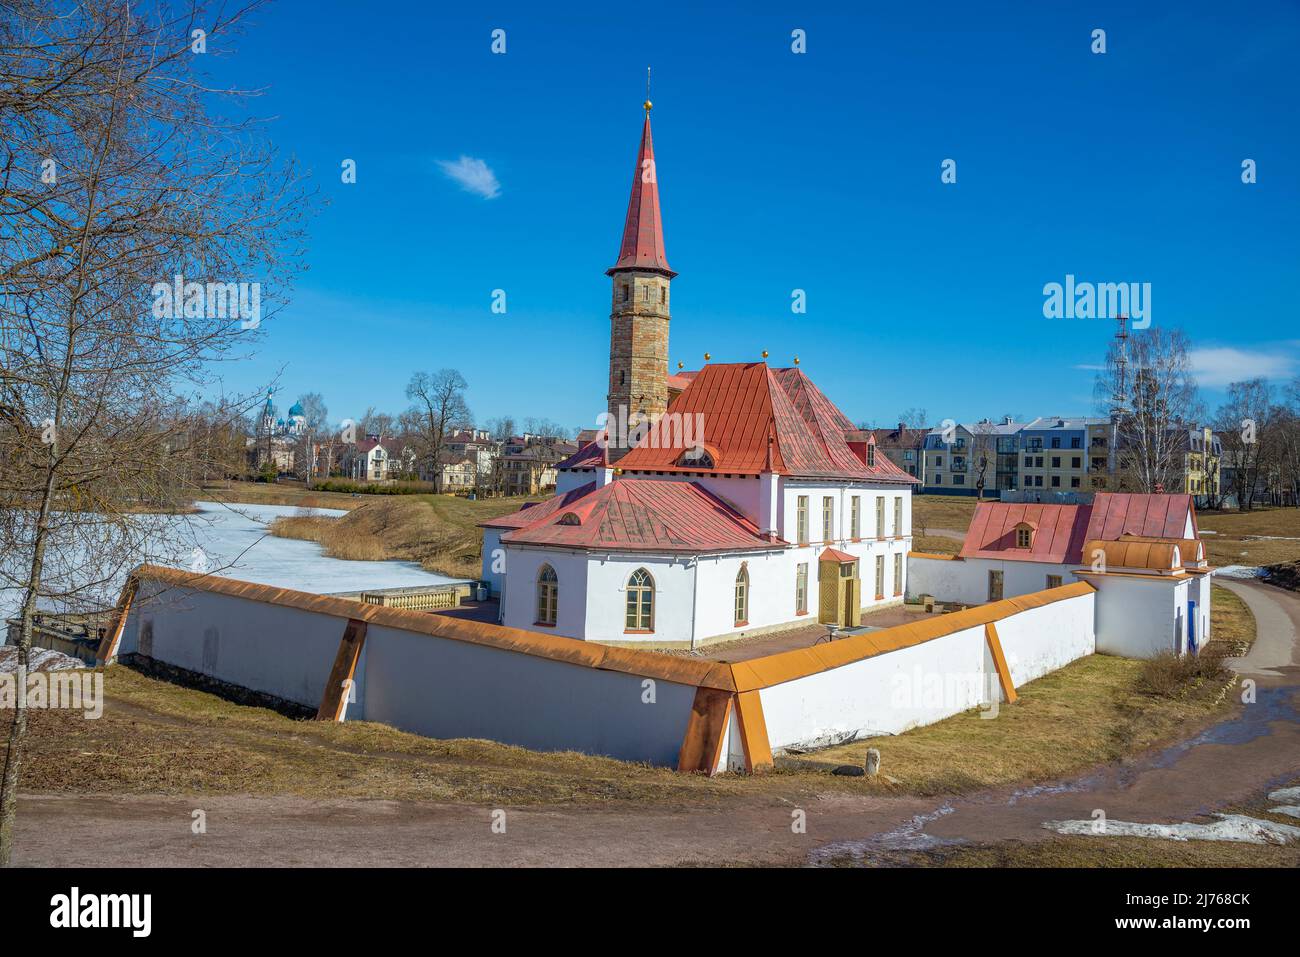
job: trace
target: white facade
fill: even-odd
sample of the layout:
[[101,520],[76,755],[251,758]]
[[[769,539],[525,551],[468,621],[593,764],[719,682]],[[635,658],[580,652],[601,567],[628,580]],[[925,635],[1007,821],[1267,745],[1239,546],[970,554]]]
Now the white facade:
[[1140,569],[1111,569],[1106,573],[1094,573],[1077,565],[973,558],[936,558],[914,555],[909,558],[909,597],[931,596],[941,602],[980,604],[989,601],[989,572],[1000,571],[1003,576],[1003,597],[1009,598],[1047,589],[1047,575],[1058,576],[1064,586],[1084,579],[1096,588],[1096,651],[1133,658],[1150,658],[1162,652],[1181,654],[1199,650],[1211,636],[1210,573],[1163,575]]
[[[906,591],[907,556],[911,543],[911,488],[883,483],[798,481],[768,474],[758,477],[656,476],[655,481],[694,481],[782,540],[768,549],[689,555],[657,553],[647,550],[608,552],[501,543],[500,532],[485,528],[482,575],[501,595],[501,622],[508,626],[602,642],[698,644],[818,621],[818,556],[829,547],[858,557],[863,610],[901,602]],[[630,629],[626,625],[627,589],[630,576],[644,567],[654,583],[653,629]],[[554,570],[557,594],[555,624],[543,624],[539,612],[539,575],[546,564]],[[743,566],[748,578],[746,618],[736,619],[736,583]],[[492,571],[494,550],[504,547],[505,575]],[[575,488],[593,480],[589,472],[565,481]],[[802,603],[798,600],[799,581],[805,581]],[[857,536],[852,521],[857,498]],[[829,507],[830,536],[823,522]],[[806,526],[800,529],[801,502]]]

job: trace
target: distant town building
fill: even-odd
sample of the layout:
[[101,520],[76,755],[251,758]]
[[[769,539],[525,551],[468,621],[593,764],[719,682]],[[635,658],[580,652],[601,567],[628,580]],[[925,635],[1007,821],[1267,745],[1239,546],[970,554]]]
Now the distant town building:
[[922,454],[928,429],[920,428],[910,428],[900,422],[895,429],[874,429],[868,430],[874,438],[877,450],[909,475],[919,478],[921,474]]

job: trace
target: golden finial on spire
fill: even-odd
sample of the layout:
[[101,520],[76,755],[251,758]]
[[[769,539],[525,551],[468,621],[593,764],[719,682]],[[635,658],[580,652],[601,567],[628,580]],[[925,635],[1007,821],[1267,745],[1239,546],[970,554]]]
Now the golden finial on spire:
[[645,111],[648,117],[653,105],[650,96],[651,74],[651,69],[648,65],[647,71],[646,98],[643,105]]

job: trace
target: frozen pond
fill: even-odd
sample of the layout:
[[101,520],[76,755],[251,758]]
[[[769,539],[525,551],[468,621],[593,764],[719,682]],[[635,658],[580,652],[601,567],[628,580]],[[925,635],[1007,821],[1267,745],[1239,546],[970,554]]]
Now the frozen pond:
[[[308,514],[339,516],[346,512],[330,509],[303,509],[293,506],[253,505],[229,505],[212,502],[196,502],[200,513],[182,518],[171,516],[141,516],[142,521],[159,522],[161,537],[167,541],[167,555],[150,555],[151,561],[242,580],[322,594],[374,588],[439,584],[457,580],[425,572],[414,562],[343,560],[325,557],[317,543],[271,536],[268,525],[275,517]],[[17,589],[0,589],[0,620],[13,616],[22,601]],[[119,579],[100,595],[111,605],[121,587]]]

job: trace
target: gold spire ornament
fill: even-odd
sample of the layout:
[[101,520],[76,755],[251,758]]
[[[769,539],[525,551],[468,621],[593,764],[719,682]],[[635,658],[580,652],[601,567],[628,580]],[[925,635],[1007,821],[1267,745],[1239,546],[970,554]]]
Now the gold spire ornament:
[[769,355],[769,354],[767,350],[763,350],[761,354],[763,359],[767,359]]
[[794,365],[798,366],[800,364],[800,360],[798,356],[796,355],[793,360],[794,364]]
[[705,362],[707,362],[711,360],[711,353],[707,352],[705,353],[704,354],[704,358]]

